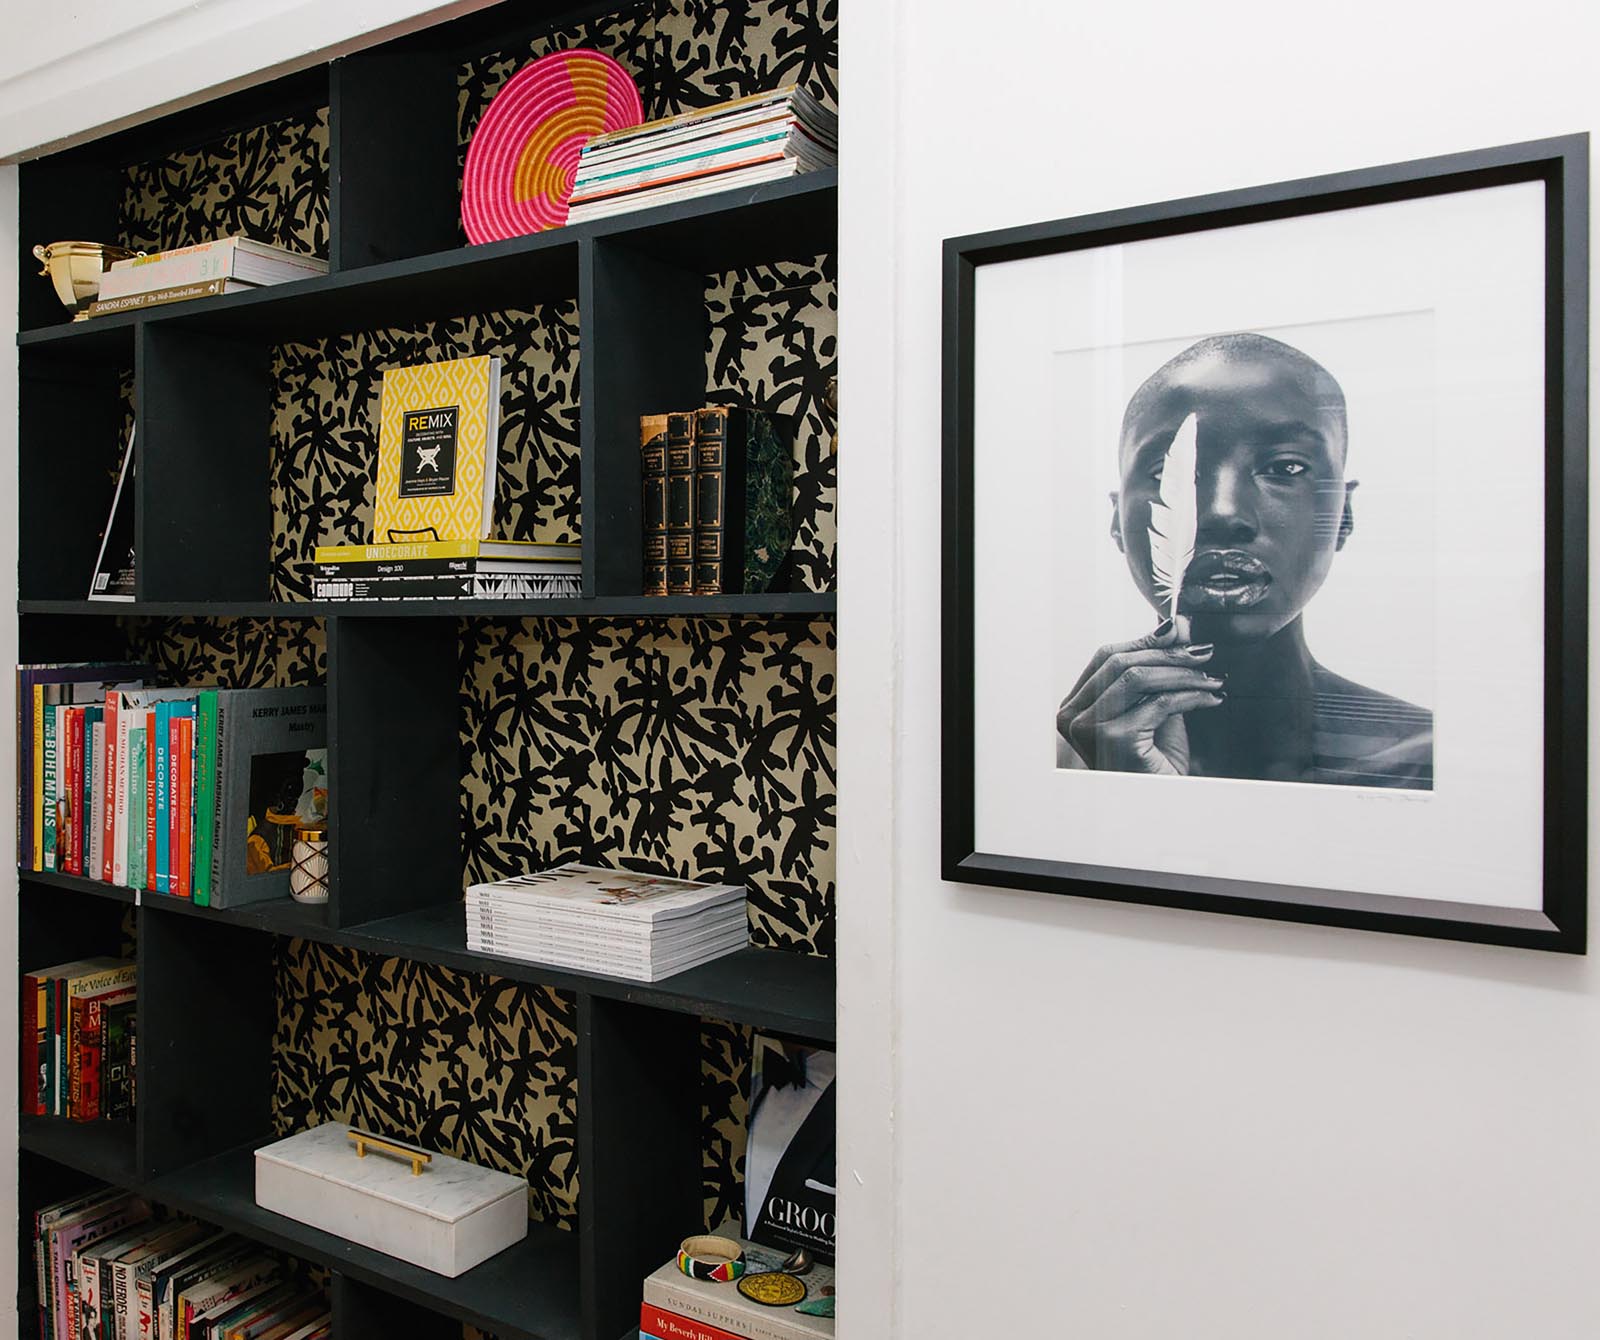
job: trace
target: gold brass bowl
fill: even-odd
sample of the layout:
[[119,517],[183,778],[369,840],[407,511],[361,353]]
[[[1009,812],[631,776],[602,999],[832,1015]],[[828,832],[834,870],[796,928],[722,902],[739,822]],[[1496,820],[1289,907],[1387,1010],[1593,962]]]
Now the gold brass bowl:
[[131,258],[141,253],[114,245],[82,241],[59,241],[46,245],[34,245],[33,254],[43,265],[41,274],[50,277],[60,301],[70,308],[98,296],[101,275],[114,261]]

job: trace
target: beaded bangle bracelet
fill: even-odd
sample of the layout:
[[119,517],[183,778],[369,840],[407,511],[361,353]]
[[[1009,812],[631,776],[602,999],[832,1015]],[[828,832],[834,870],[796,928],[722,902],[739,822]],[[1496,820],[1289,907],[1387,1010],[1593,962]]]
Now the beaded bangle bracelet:
[[691,1278],[720,1282],[729,1282],[737,1279],[744,1273],[745,1265],[742,1250],[737,1242],[721,1236],[703,1235],[686,1238],[680,1246],[677,1262],[680,1271]]

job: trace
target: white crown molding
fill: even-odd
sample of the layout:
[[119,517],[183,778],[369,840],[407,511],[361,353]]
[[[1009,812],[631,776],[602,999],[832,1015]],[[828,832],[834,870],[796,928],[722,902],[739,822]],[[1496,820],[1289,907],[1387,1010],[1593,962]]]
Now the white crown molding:
[[0,47],[0,163],[28,159],[329,59],[488,5],[496,0],[336,0],[149,0],[139,7],[102,0],[82,0],[68,17],[59,8],[25,2],[8,21],[7,43]]

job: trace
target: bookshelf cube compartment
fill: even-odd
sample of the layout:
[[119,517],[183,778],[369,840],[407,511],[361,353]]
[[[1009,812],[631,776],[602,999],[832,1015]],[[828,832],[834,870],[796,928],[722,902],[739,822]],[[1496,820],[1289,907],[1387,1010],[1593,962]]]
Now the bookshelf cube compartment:
[[19,512],[18,592],[23,599],[82,599],[87,596],[117,481],[118,467],[131,423],[131,367],[99,362],[83,363],[27,352],[21,359],[19,391],[20,490],[27,503]]
[[142,919],[139,938],[138,1177],[158,1177],[270,1133],[271,1041],[273,1028],[272,937],[208,918],[152,909]]
[[367,543],[373,539],[381,389],[386,370],[489,354],[501,359],[495,502],[490,534],[500,539],[576,542],[581,528],[578,455],[579,327],[577,308],[568,300],[555,300],[518,308],[484,309],[445,322],[368,330],[279,346],[273,350],[272,460],[272,592],[278,600],[303,600],[313,597],[310,563],[317,545]]
[[269,424],[271,389],[266,351],[258,344],[193,330],[174,322],[150,322],[137,329],[136,396],[138,407],[135,507],[138,595],[142,601],[261,600],[267,595]]
[[20,229],[23,280],[19,308],[20,328],[25,331],[61,325],[69,317],[46,280],[31,278],[38,266],[31,256],[32,245],[72,239],[104,242],[147,251],[205,241],[218,236],[241,234],[326,256],[328,251],[328,70],[323,66],[280,78],[23,165],[20,171]]
[[[586,561],[592,561],[597,596],[638,596],[643,584],[639,417],[719,403],[750,407],[770,414],[794,447],[795,474],[791,498],[794,538],[790,558],[776,578],[780,590],[827,592],[834,588],[835,480],[829,383],[837,371],[836,286],[830,229],[811,216],[819,198],[832,207],[833,193],[812,187],[778,212],[773,234],[733,252],[761,258],[742,268],[707,270],[707,245],[669,222],[639,223],[627,231],[628,215],[614,221],[619,231],[598,236],[585,248],[584,345],[585,365],[596,369],[585,394],[584,434]],[[784,260],[793,248],[825,247]]]

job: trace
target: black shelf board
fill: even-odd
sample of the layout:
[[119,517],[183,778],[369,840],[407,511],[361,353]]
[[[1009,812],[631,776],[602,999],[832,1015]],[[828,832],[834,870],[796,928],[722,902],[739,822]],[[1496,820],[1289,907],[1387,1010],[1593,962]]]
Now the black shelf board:
[[[138,896],[144,907],[179,915],[199,917],[267,933],[344,946],[370,953],[445,966],[682,1013],[725,1020],[817,1041],[833,1041],[836,1035],[834,962],[829,958],[771,949],[746,949],[651,984],[481,953],[467,949],[464,904],[454,902],[343,928],[332,926],[326,909],[281,899],[231,909],[201,908],[188,899],[146,891]],[[47,872],[18,871],[25,880],[125,902],[135,901],[134,891],[99,881]]]
[[196,905],[191,899],[146,890],[141,896],[144,907],[181,915],[192,916],[284,936],[307,938],[326,937],[329,922],[327,905],[305,905],[287,897],[272,899],[232,909]]
[[20,332],[17,339],[22,348],[92,359],[132,359],[132,326],[148,322],[271,342],[300,341],[351,331],[383,328],[577,297],[580,245],[586,240],[623,245],[705,274],[762,261],[802,258],[834,249],[837,236],[837,173],[828,169],[573,226],[236,293]]
[[329,923],[327,905],[302,905],[287,896],[230,909],[198,905],[192,899],[148,890],[136,890],[101,880],[49,871],[37,871],[19,867],[18,874],[22,881],[71,891],[117,902],[140,905],[160,912],[199,917],[279,935],[326,939]]
[[24,882],[64,889],[113,901],[130,904],[138,902],[140,898],[138,891],[97,879],[61,873],[54,871],[40,871],[19,867],[18,872],[19,879]]
[[173,618],[202,616],[208,618],[313,619],[327,617],[334,607],[307,602],[233,601],[92,601],[84,599],[23,599],[18,602],[18,614],[112,617],[144,617]]
[[818,1041],[833,1041],[836,1032],[834,963],[831,959],[772,949],[746,949],[651,984],[475,952],[467,949],[464,904],[451,903],[343,929],[331,935],[338,943],[367,952],[456,968],[673,1011],[734,1022]]
[[76,1122],[60,1117],[22,1116],[19,1121],[19,1141],[21,1148],[106,1182],[131,1187],[135,1179],[136,1157],[136,1133],[133,1121],[110,1121]]
[[78,600],[22,600],[17,603],[20,614],[176,618],[324,619],[330,617],[495,617],[499,618],[570,617],[632,618],[637,617],[726,618],[735,617],[830,617],[837,611],[837,596],[831,592],[780,592],[744,595],[646,597],[632,596],[571,597],[519,600],[439,600],[320,602],[149,601],[119,602]]
[[829,168],[772,182],[742,187],[579,225],[579,230],[592,230],[597,240],[620,243],[687,270],[708,274],[763,262],[804,259],[835,250],[837,243],[837,168]]

